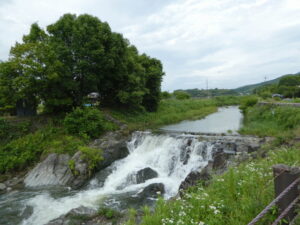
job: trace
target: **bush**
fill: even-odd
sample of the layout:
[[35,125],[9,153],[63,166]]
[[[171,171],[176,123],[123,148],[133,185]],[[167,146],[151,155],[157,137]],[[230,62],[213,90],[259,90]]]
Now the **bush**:
[[175,91],[174,94],[176,99],[180,100],[189,99],[190,99],[191,95],[186,92],[182,91]]
[[67,115],[64,120],[64,125],[67,130],[70,134],[83,136],[87,136],[91,138],[95,138],[102,134],[104,132],[105,128],[105,122],[106,122],[102,113],[102,112],[94,108],[76,108],[74,111],[68,114]]
[[113,209],[107,208],[101,208],[98,210],[98,214],[105,217],[105,218],[110,220],[111,219],[117,218],[121,216],[121,213]]
[[162,92],[161,93],[161,98],[164,99],[168,99],[172,97],[172,96],[169,92],[165,91],[164,91]]
[[244,111],[245,113],[245,111],[248,107],[252,107],[252,106],[256,105],[257,101],[258,103],[258,98],[255,96],[247,96],[245,97],[241,100],[241,104],[240,109]]
[[10,128],[10,127],[9,123],[5,120],[1,118],[0,119],[0,140],[2,140],[6,138],[7,136],[7,132]]
[[89,172],[92,172],[97,166],[100,161],[103,160],[102,154],[102,150],[85,146],[81,146],[77,149],[82,152],[82,158],[86,161],[88,162],[89,168]]

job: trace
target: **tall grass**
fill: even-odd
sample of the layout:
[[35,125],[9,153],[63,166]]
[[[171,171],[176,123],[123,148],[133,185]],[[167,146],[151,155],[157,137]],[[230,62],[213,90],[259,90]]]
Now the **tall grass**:
[[159,106],[157,112],[143,112],[121,111],[111,111],[111,114],[118,119],[124,122],[128,125],[129,130],[146,129],[157,128],[161,126],[169,124],[178,122],[182,120],[189,119],[197,119],[202,118],[212,113],[217,111],[217,107],[220,106],[236,105],[240,103],[240,98],[235,96],[227,96],[225,97],[218,97],[211,99],[187,99],[183,100],[171,99],[166,99],[161,101]]
[[289,106],[284,107],[270,106],[257,106],[251,107],[246,109],[245,113],[244,126],[239,132],[243,134],[248,134],[262,136],[273,136],[292,135],[293,130],[300,126],[300,108],[288,107]]
[[[269,153],[268,157],[263,159],[257,159],[252,162],[244,163],[236,167],[232,167],[227,172],[222,175],[214,176],[209,186],[205,186],[200,183],[185,193],[183,198],[167,201],[159,200],[154,213],[150,213],[149,210],[145,210],[144,217],[143,215],[141,225],[163,225],[180,224],[185,225],[189,224],[223,225],[244,225],[248,223],[266,206],[273,200],[274,196],[272,165],[282,163],[292,166],[296,165],[300,166],[300,152],[299,148],[282,148]],[[276,210],[274,207],[270,213],[261,220],[259,224],[263,225],[268,224],[275,218]],[[135,224],[132,220],[127,224]]]

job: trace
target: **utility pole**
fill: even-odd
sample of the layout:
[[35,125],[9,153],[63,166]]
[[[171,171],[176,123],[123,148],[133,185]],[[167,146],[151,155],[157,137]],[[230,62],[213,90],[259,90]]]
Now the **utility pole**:
[[209,94],[208,85],[208,77],[206,80],[206,86],[207,94],[207,98],[209,98]]

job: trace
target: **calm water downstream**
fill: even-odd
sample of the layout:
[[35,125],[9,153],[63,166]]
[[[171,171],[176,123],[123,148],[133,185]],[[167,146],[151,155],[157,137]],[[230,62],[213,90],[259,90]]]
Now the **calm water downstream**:
[[231,106],[229,107],[223,107],[218,109],[218,112],[211,114],[204,118],[199,120],[187,121],[183,121],[177,124],[165,126],[160,129],[167,131],[186,132],[212,133],[226,133],[230,131],[236,134],[242,124],[243,115],[237,106]]

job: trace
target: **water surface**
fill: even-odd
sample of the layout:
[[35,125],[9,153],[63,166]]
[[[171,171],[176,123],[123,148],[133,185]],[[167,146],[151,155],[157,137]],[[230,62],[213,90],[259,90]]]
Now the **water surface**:
[[211,114],[204,118],[199,120],[187,121],[183,121],[177,124],[170,125],[162,127],[161,129],[166,131],[187,132],[211,133],[228,133],[229,131],[235,133],[240,129],[242,122],[243,116],[241,112],[237,106],[232,106],[228,107],[222,107],[218,109],[218,112]]

